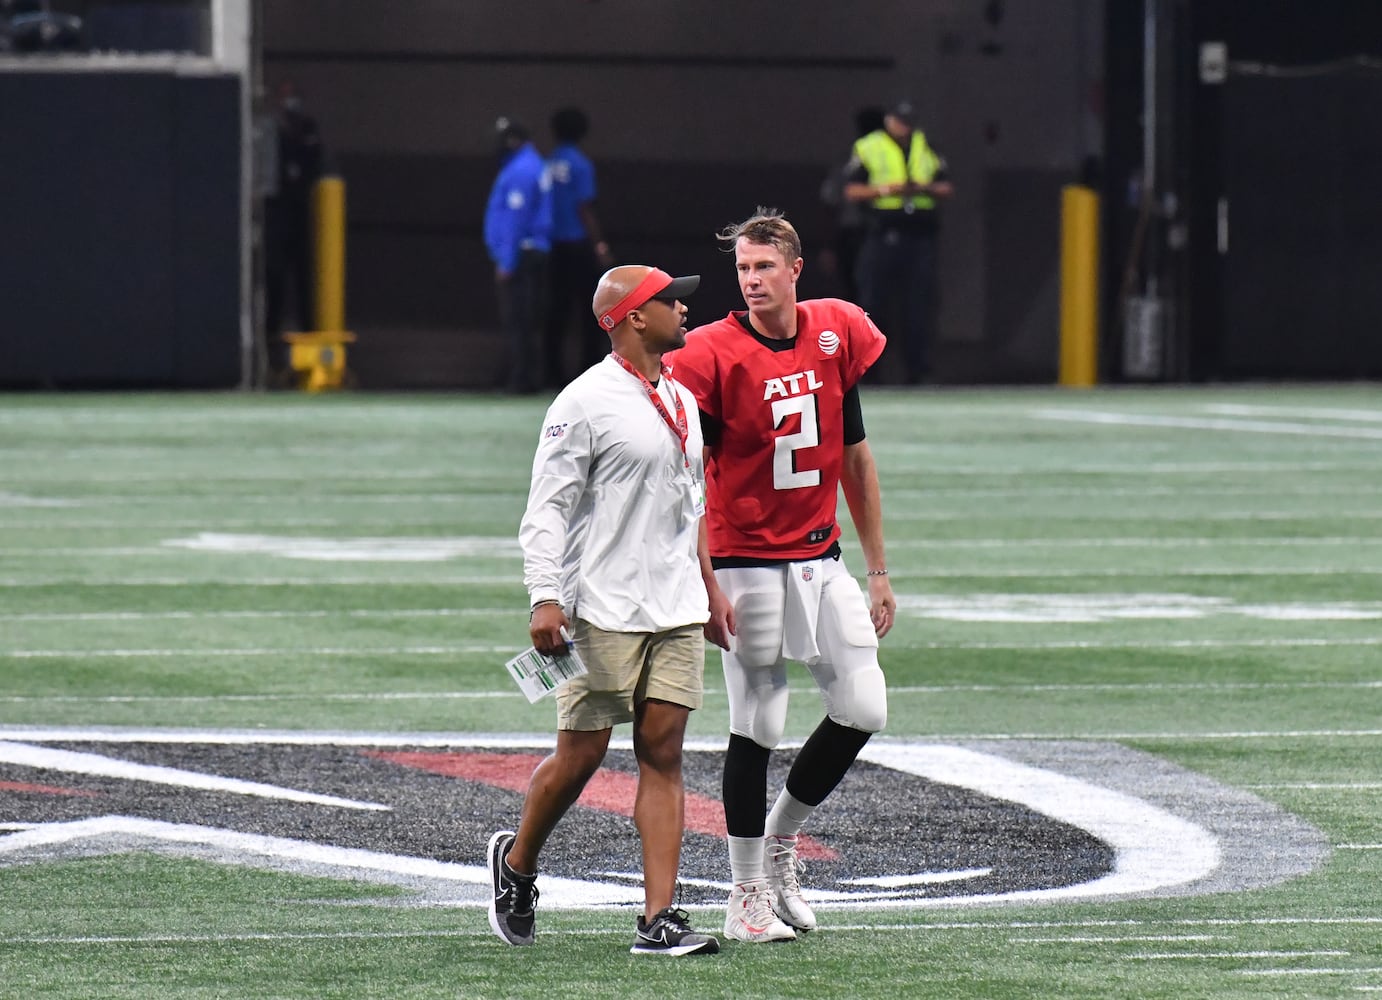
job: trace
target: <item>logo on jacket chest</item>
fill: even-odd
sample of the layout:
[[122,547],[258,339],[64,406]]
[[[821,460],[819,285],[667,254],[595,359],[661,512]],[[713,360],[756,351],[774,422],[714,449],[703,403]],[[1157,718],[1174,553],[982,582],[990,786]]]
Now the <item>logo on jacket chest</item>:
[[764,402],[779,398],[787,398],[824,388],[824,383],[819,380],[814,369],[809,369],[805,371],[777,378],[765,379]]

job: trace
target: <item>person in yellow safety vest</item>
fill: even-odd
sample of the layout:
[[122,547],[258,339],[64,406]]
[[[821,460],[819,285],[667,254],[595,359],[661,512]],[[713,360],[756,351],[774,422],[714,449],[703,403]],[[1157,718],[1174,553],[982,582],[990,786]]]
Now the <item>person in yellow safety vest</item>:
[[886,112],[883,127],[856,140],[847,172],[844,198],[868,206],[868,233],[857,263],[855,277],[861,305],[885,333],[896,334],[891,342],[900,342],[905,382],[916,385],[929,379],[936,299],[936,243],[938,231],[937,202],[952,195],[954,188],[946,176],[946,162],[934,151],[916,125],[915,109],[909,101],[900,101]]

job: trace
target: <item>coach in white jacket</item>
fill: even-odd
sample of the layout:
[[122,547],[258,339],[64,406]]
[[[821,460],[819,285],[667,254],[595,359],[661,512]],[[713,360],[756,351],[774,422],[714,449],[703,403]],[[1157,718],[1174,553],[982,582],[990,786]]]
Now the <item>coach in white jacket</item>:
[[645,904],[632,949],[635,954],[688,954],[718,952],[717,938],[690,930],[686,913],[673,905],[684,825],[682,746],[689,713],[703,704],[704,624],[710,616],[697,546],[705,495],[702,434],[695,401],[662,364],[662,355],[685,344],[687,307],[681,302],[698,286],[699,276],[674,278],[657,268],[635,265],[612,268],[601,278],[593,302],[594,315],[611,338],[612,353],[568,384],[548,409],[534,460],[529,499],[519,532],[531,605],[530,636],[538,651],[551,655],[565,651],[569,637],[589,670],[557,690],[558,726],[556,750],[533,771],[517,832],[499,831],[490,839],[488,855],[495,891],[489,914],[492,929],[510,945],[532,944],[538,855],[553,829],[603,762],[614,725],[632,722],[639,779],[633,814],[643,849]]

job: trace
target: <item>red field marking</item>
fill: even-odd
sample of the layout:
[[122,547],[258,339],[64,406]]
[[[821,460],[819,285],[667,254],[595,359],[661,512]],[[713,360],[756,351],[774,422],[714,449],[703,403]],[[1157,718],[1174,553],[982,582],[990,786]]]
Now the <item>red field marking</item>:
[[86,790],[10,781],[0,781],[0,791],[76,797],[98,797],[100,793]]
[[[448,753],[368,750],[363,752],[368,756],[441,775],[476,782],[518,793],[527,792],[531,774],[546,755],[486,753]],[[587,785],[578,801],[579,805],[632,818],[637,779],[635,775],[601,769]],[[727,835],[723,805],[716,800],[687,791],[685,801],[685,827],[692,832],[721,838]],[[798,841],[798,855],[804,860],[835,860],[838,856],[834,850],[802,834]]]

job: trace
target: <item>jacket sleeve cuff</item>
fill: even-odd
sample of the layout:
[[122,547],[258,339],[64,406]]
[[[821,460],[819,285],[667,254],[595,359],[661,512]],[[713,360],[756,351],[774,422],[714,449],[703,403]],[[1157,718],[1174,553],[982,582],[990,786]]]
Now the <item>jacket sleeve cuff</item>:
[[543,601],[555,601],[562,604],[560,592],[554,588],[541,588],[530,591],[530,608]]

